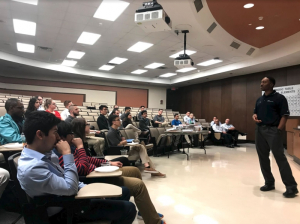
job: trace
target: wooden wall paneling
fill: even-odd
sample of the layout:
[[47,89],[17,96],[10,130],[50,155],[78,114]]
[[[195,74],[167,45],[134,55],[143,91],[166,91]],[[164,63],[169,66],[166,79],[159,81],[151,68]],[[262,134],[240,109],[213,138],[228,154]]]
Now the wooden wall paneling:
[[220,120],[221,118],[222,109],[221,102],[221,97],[222,93],[221,82],[212,82],[210,83],[209,96],[210,101],[209,108],[209,113],[210,115],[218,117]]
[[211,99],[209,98],[210,96],[210,83],[205,83],[205,85],[201,85],[202,89],[201,108],[201,119],[205,119],[210,122],[212,118],[213,115],[210,114],[210,107]]
[[232,78],[228,79],[226,79],[221,82],[221,92],[222,90],[221,99],[221,117],[219,118],[222,123],[224,123],[226,118],[231,118],[232,100]]
[[293,85],[300,84],[300,65],[296,65],[298,66],[294,66],[287,68],[287,85]]
[[286,86],[287,84],[287,78],[286,76],[287,72],[287,68],[281,68],[279,69],[278,69],[267,71],[264,72],[265,76],[270,76],[274,78],[275,78],[276,81],[276,85],[274,86]]
[[231,111],[232,109],[231,116],[231,123],[239,130],[246,130],[246,77],[237,77],[232,80],[232,106]]
[[260,86],[261,77],[264,77],[264,72],[262,72],[254,75],[250,75],[247,77],[246,96],[246,129],[244,130],[239,130],[247,133],[247,139],[250,140],[254,140],[255,138],[255,127],[256,125],[252,118],[253,113],[256,101],[261,95],[261,91]]
[[198,86],[194,85],[191,97],[192,100],[191,105],[191,111],[195,114],[193,115],[197,117],[195,118],[200,118],[202,117],[201,108],[202,107],[201,102],[202,96],[201,91],[202,93],[201,86]]

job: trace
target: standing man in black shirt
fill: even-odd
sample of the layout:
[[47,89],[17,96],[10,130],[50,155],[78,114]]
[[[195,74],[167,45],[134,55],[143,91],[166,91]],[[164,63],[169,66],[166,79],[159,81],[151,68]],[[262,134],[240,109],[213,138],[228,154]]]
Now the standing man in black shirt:
[[266,92],[256,102],[254,113],[252,118],[257,124],[255,134],[255,141],[261,169],[263,175],[265,180],[265,185],[260,188],[261,191],[267,191],[275,189],[275,180],[272,174],[270,165],[269,154],[271,149],[279,168],[282,180],[285,185],[287,190],[283,194],[285,197],[292,198],[298,193],[297,184],[292,174],[290,166],[284,153],[282,136],[282,131],[285,127],[287,119],[290,114],[286,98],[282,95],[273,90],[276,82],[274,78],[270,77],[264,77],[261,82],[261,90]]
[[99,108],[100,112],[100,116],[98,117],[97,122],[99,129],[100,130],[104,130],[104,129],[108,130],[109,129],[109,125],[108,120],[105,116],[106,115],[108,111],[108,107],[105,105],[101,105]]

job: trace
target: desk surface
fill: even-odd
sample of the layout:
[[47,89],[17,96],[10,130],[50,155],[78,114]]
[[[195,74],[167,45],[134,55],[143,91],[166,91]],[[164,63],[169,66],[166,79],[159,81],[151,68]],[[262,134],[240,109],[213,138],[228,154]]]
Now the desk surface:
[[208,132],[208,130],[203,130],[201,131],[167,131],[163,132],[166,134],[179,135],[192,135],[203,134],[207,134]]
[[109,184],[101,183],[91,183],[93,184],[89,184],[79,190],[77,196],[76,194],[75,199],[81,199],[98,198],[117,197],[123,196],[122,195],[122,188],[118,186]]
[[110,161],[117,158],[121,157],[125,157],[128,158],[128,155],[112,155],[110,156],[105,156],[105,159]]
[[106,173],[93,171],[88,175],[87,174],[86,178],[94,178],[109,177],[117,177],[122,175],[122,171],[120,170],[118,170],[114,172],[110,172]]
[[[1,146],[0,147],[0,152],[4,152],[15,151],[22,151],[23,149],[23,145],[22,147],[14,148],[8,148],[4,147],[4,145],[3,145]],[[7,143],[9,144],[4,144],[7,145],[16,144],[14,143]]]

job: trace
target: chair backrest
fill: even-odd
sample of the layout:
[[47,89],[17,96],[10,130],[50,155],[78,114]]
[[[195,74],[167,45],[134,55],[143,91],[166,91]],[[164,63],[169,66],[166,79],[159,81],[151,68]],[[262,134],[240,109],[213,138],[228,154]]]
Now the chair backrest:
[[89,116],[99,116],[97,111],[96,113],[94,113],[96,112],[88,112]]
[[204,119],[198,119],[198,122],[202,123],[206,123],[206,120]]
[[[4,106],[4,103],[1,103],[0,104],[0,117],[5,115],[6,114],[6,110]],[[3,106],[1,106],[1,104],[3,104]]]
[[97,122],[93,121],[88,122],[90,123],[91,127],[94,126],[95,130],[99,130],[99,128]]
[[82,116],[82,118],[83,118],[87,121],[94,121],[94,117],[92,116]]
[[124,129],[126,134],[129,140],[130,139],[135,139],[135,134],[133,130],[134,129]]
[[166,134],[163,132],[165,132],[165,128],[163,127],[158,127],[157,129],[160,135],[162,134]]
[[121,129],[119,130],[122,136],[126,139],[130,139],[127,135],[125,131],[125,129]]
[[17,197],[21,206],[25,204],[28,204],[27,194],[25,192],[21,187],[18,179],[17,176],[18,161],[20,157],[21,153],[22,152],[20,152],[13,155],[8,158],[8,162],[10,170],[10,177],[14,182],[15,188],[15,192],[17,195]]

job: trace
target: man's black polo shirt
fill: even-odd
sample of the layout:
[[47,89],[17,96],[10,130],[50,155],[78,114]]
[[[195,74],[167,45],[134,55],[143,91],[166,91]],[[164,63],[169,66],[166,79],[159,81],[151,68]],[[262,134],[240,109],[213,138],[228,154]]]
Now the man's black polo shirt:
[[263,121],[257,125],[263,125],[278,126],[280,122],[281,117],[285,115],[290,115],[289,109],[288,107],[288,103],[285,97],[274,90],[272,93],[267,96],[265,94],[259,98],[256,102],[255,108],[254,110],[254,114],[257,114],[257,119]]

